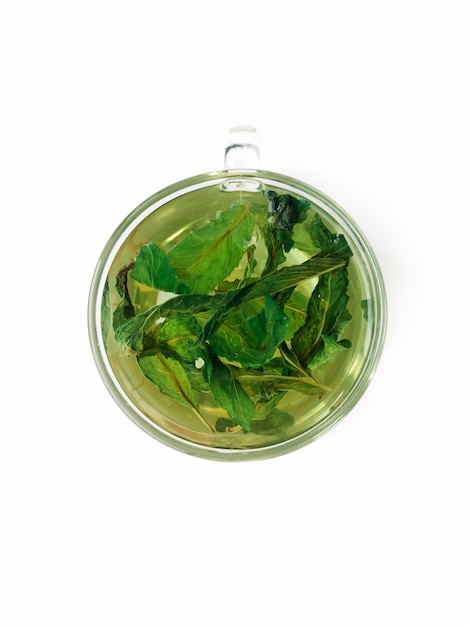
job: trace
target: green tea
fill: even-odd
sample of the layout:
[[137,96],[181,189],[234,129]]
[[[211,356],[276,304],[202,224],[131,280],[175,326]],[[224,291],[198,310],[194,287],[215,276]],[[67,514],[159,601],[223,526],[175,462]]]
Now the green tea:
[[367,320],[369,297],[350,239],[322,207],[298,195],[290,195],[273,186],[234,189],[213,185],[178,196],[147,215],[127,237],[112,261],[103,295],[102,312],[103,339],[108,359],[117,382],[143,417],[170,435],[202,445],[230,449],[245,449],[273,445],[296,437],[327,420],[354,385],[366,357],[366,346],[370,332]]

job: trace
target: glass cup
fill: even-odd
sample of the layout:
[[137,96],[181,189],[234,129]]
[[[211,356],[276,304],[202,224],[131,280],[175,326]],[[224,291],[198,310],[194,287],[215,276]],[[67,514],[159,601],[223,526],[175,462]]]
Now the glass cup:
[[88,311],[90,342],[97,368],[110,394],[127,416],[154,438],[180,451],[208,459],[229,460],[263,459],[290,452],[315,440],[346,416],[364,394],[381,357],[386,328],[386,296],[382,276],[375,255],[362,232],[344,210],[320,191],[294,178],[259,169],[259,150],[254,127],[235,127],[230,133],[223,170],[196,176],[173,184],[145,200],[118,226],[106,245],[96,267],[91,286]]

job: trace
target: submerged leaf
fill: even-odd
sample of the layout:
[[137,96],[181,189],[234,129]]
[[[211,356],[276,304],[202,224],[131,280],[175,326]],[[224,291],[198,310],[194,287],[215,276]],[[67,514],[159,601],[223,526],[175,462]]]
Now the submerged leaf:
[[299,199],[287,194],[279,195],[271,189],[263,193],[268,201],[268,218],[266,223],[262,228],[266,246],[268,252],[268,256],[264,274],[268,274],[272,272],[281,264],[285,261],[285,254],[294,246],[293,231],[295,225],[305,220],[311,204],[305,199]]
[[324,336],[330,336],[336,342],[352,317],[347,307],[349,298],[347,293],[348,275],[346,268],[341,268],[321,277],[309,300],[305,324],[294,335],[292,341],[292,348],[302,365],[307,366],[312,360],[324,347]]
[[169,250],[168,256],[171,263],[180,277],[189,287],[192,293],[207,293],[211,291],[235,269],[248,246],[254,229],[254,218],[246,205],[236,205],[222,212],[216,219],[212,220],[205,226],[191,232]]
[[[292,339],[292,348],[302,366],[313,366],[314,360],[317,365],[324,362],[336,351],[332,349],[332,345],[337,343],[346,326],[352,317],[348,309],[349,298],[348,293],[349,278],[346,265],[318,278],[318,282],[311,295],[308,303],[306,319],[304,325],[296,331]],[[348,261],[352,253],[343,235],[339,235],[329,231],[317,213],[313,218],[310,230],[312,239],[315,245],[321,248],[323,252],[335,254],[340,250]],[[333,343],[325,344],[325,337],[329,337]],[[339,345],[346,347],[344,343]]]
[[264,298],[250,301],[229,316],[212,337],[211,345],[216,354],[233,362],[237,362],[246,367],[259,367],[271,359],[277,347],[285,338],[289,321],[286,315],[270,296],[265,296]]
[[107,348],[107,341],[111,327],[111,318],[112,320],[111,311],[109,291],[109,283],[107,278],[103,289],[101,305],[101,331],[105,349]]
[[166,357],[159,352],[150,356],[138,356],[137,358],[139,365],[146,377],[150,380],[164,393],[184,406],[197,409],[199,404],[198,395],[192,388],[186,372],[179,361]]
[[253,374],[242,374],[237,377],[241,385],[246,389],[255,394],[263,394],[268,390],[285,391],[295,391],[310,395],[320,395],[332,389],[320,385],[310,377],[281,376],[277,375]]
[[130,296],[128,286],[128,275],[132,268],[132,263],[123,267],[118,273],[116,279],[116,285],[115,283],[116,290],[121,297],[121,299],[114,312],[113,317],[113,328],[115,331],[126,322],[133,319],[135,315],[135,309]]
[[316,352],[314,356],[309,363],[309,367],[314,368],[318,367],[326,362],[335,354],[348,349],[352,346],[350,340],[344,339],[336,342],[330,335],[322,335],[321,339],[323,344],[320,350]]
[[300,264],[282,268],[255,281],[240,289],[233,290],[225,294],[224,300],[220,301],[220,306],[216,313],[208,320],[203,329],[200,340],[205,342],[219,328],[221,324],[234,309],[241,306],[250,300],[269,295],[294,287],[301,281],[330,272],[347,264],[347,259],[343,259],[339,251],[334,255],[322,253]]
[[286,339],[290,339],[298,329],[302,327],[305,322],[306,316],[306,312],[308,301],[308,296],[296,289],[292,293],[283,308],[283,309],[289,320],[288,332],[286,338]]
[[160,353],[147,356],[138,356],[137,361],[145,376],[165,394],[183,406],[193,409],[200,420],[211,432],[215,432],[213,428],[207,421],[199,410],[199,395],[197,391],[192,388],[190,380],[185,370],[180,362],[172,358],[169,358]]
[[149,332],[159,319],[174,315],[187,316],[197,315],[199,313],[217,310],[225,298],[224,294],[205,295],[189,294],[177,296],[166,301],[160,305],[155,305],[143,313],[134,316],[129,319],[122,319],[116,320],[114,325],[115,331],[115,338],[118,343],[124,347],[128,346],[135,350],[135,345],[141,345],[144,333]]
[[201,345],[197,344],[197,340],[200,329],[200,325],[194,317],[170,317],[157,326],[152,336],[153,341],[155,342],[159,349],[170,353],[184,361],[193,362],[206,355]]
[[135,260],[131,275],[133,279],[157,290],[178,294],[189,293],[189,289],[178,277],[175,271],[171,266],[167,254],[158,246],[152,242],[142,246],[138,255]]
[[255,405],[238,381],[230,368],[221,362],[219,358],[214,355],[208,364],[207,371],[209,387],[215,399],[235,423],[240,425],[244,430],[249,431],[255,412]]
[[281,429],[284,429],[294,424],[295,420],[293,416],[289,413],[275,408],[263,419],[259,420],[253,420],[251,430],[255,433],[261,435],[272,434]]

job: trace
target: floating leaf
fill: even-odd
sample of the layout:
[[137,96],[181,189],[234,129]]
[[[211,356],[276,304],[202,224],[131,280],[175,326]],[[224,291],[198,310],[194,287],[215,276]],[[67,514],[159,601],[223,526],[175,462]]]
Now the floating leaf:
[[251,430],[255,433],[261,435],[272,434],[282,429],[284,429],[294,424],[295,420],[293,416],[290,413],[274,408],[263,420],[252,420]]
[[347,293],[348,275],[346,268],[341,268],[321,277],[309,300],[305,324],[294,335],[292,341],[292,348],[302,365],[307,366],[312,360],[324,347],[324,336],[330,336],[334,341],[338,340],[346,325],[351,320],[351,315],[347,307],[349,298]]
[[301,264],[282,268],[255,281],[240,289],[230,291],[225,294],[225,299],[220,301],[220,306],[217,311],[204,326],[200,341],[206,341],[216,331],[227,316],[236,308],[241,306],[250,300],[269,295],[294,287],[301,281],[327,273],[344,266],[348,262],[338,253],[334,255],[320,253],[319,255],[308,260]]
[[209,387],[215,399],[235,423],[240,425],[245,430],[249,431],[255,411],[255,405],[238,381],[229,367],[224,364],[214,355],[208,364],[207,371]]
[[211,431],[214,431],[199,411],[199,397],[197,392],[192,389],[189,378],[180,362],[174,359],[166,357],[162,353],[158,353],[148,356],[138,356],[137,361],[145,376],[165,394],[177,401],[182,405],[195,410],[196,414]]
[[194,317],[170,317],[157,326],[152,337],[159,349],[170,352],[175,357],[188,362],[194,362],[198,359],[204,357],[205,353],[201,345],[196,342],[200,331],[200,325]]
[[189,293],[189,289],[180,279],[171,265],[167,255],[159,246],[152,242],[142,246],[139,253],[134,262],[131,274],[133,279],[154,289],[177,294],[182,294]]
[[234,314],[229,316],[212,337],[212,348],[218,356],[223,357],[233,362],[237,362],[246,367],[259,367],[271,359],[278,345],[285,339],[289,321],[287,316],[269,295],[264,298],[250,301],[244,306],[236,310]]
[[322,347],[315,353],[314,357],[310,360],[309,365],[310,368],[315,368],[325,363],[335,354],[348,349],[352,346],[350,340],[344,339],[336,342],[330,335],[322,335],[321,340],[323,343]]
[[111,312],[109,290],[109,285],[107,278],[103,289],[101,305],[101,331],[105,349],[107,348],[107,341],[111,327],[111,323],[112,319]]
[[192,293],[207,293],[211,291],[235,269],[248,246],[254,229],[254,218],[246,205],[236,205],[221,213],[216,219],[212,220],[205,226],[191,232],[169,250],[168,256],[171,263],[182,280],[189,286]]
[[309,377],[281,376],[276,375],[254,374],[242,374],[237,377],[241,385],[255,395],[265,393],[265,389],[288,392],[289,391],[295,391],[310,395],[319,395],[330,389],[320,385],[316,381]]

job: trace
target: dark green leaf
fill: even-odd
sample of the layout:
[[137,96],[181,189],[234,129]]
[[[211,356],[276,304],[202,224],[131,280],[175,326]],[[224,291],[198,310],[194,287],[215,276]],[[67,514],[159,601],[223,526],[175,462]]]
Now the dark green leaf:
[[284,429],[294,424],[294,418],[290,413],[274,408],[264,419],[258,420],[257,419],[253,420],[251,430],[255,433],[261,435],[271,434],[281,429]]
[[[302,366],[306,367],[310,365],[323,363],[328,358],[337,350],[333,349],[334,344],[346,346],[337,342],[351,318],[348,308],[348,287],[349,283],[347,267],[341,267],[319,277],[318,282],[311,295],[308,303],[306,319],[304,325],[296,331],[292,339],[292,348]],[[343,235],[331,233],[316,213],[312,220],[310,230],[313,243],[325,253],[337,254],[339,250],[348,260],[352,253]],[[325,337],[329,337],[332,340],[325,343]]]
[[207,364],[207,374],[210,389],[215,399],[235,423],[240,425],[245,430],[249,431],[255,411],[255,405],[237,380],[230,368],[224,364],[214,354],[212,358]]
[[348,245],[344,235],[333,233],[327,228],[318,214],[314,214],[310,228],[311,239],[315,247],[325,252],[336,253],[341,250],[341,255],[348,259],[352,256],[352,252]]
[[226,418],[220,418],[216,421],[215,428],[216,432],[226,432],[234,430],[238,427],[239,429],[239,427],[233,420]]
[[244,389],[255,395],[266,394],[266,390],[273,391],[295,391],[310,395],[320,395],[329,389],[319,385],[312,378],[308,377],[283,376],[264,374],[255,374],[240,374],[237,378]]
[[286,339],[290,339],[299,328],[302,327],[305,322],[308,302],[308,296],[296,289],[294,290],[284,306],[283,309],[289,320],[288,332],[286,338]]
[[142,246],[138,255],[135,260],[131,275],[133,279],[154,289],[177,294],[182,294],[189,293],[189,289],[178,277],[175,271],[171,266],[167,254],[158,246],[152,242]]
[[169,260],[181,279],[189,286],[192,293],[208,293],[234,270],[248,246],[254,229],[254,218],[246,205],[236,205],[222,212],[216,219],[212,220],[205,226],[189,233],[171,249],[168,254]]
[[321,276],[309,300],[305,324],[294,335],[292,341],[292,347],[302,365],[307,366],[312,360],[324,348],[324,341],[323,336],[328,335],[336,342],[352,316],[347,308],[349,299],[347,294],[348,280],[347,268],[341,268]]
[[111,312],[109,290],[109,285],[107,278],[103,289],[101,307],[101,331],[105,349],[107,348],[107,341],[111,327],[111,320],[112,322]]
[[193,295],[189,294],[177,296],[166,301],[160,305],[152,307],[146,311],[129,319],[122,318],[119,316],[116,320],[116,312],[114,323],[116,341],[123,346],[128,346],[134,349],[136,345],[142,345],[143,334],[150,331],[157,321],[161,318],[165,318],[171,315],[187,315],[191,316],[203,312],[217,310],[225,298],[225,294],[205,295]]
[[246,367],[259,367],[271,359],[277,347],[285,338],[289,321],[282,309],[278,306],[269,295],[263,298],[249,301],[244,306],[237,309],[234,314],[229,316],[212,337],[211,345],[216,354],[233,362],[237,362]]
[[200,340],[205,342],[218,329],[220,325],[235,308],[241,306],[250,300],[269,295],[294,287],[301,281],[328,273],[347,264],[347,259],[342,258],[339,249],[336,254],[322,253],[300,264],[282,268],[255,281],[240,289],[233,290],[225,294],[224,300],[220,302],[220,306],[216,313],[208,320],[203,329]]
[[198,395],[192,389],[187,375],[179,361],[166,357],[160,353],[149,356],[138,356],[137,359],[139,365],[146,377],[150,380],[164,393],[181,404],[191,408],[198,408]]
[[320,350],[316,352],[314,356],[309,363],[309,367],[315,368],[325,363],[335,354],[350,348],[352,343],[348,340],[344,339],[338,342],[328,335],[322,335],[321,339],[323,344]]
[[372,302],[370,299],[366,299],[361,301],[360,305],[363,312],[364,319],[368,322],[371,315]]
[[199,410],[199,395],[192,387],[187,374],[180,362],[174,359],[166,357],[163,354],[157,353],[149,356],[138,356],[137,361],[145,376],[165,394],[182,405],[194,410],[199,419],[212,431],[214,430],[208,423]]
[[118,328],[128,320],[132,320],[135,314],[135,310],[129,293],[128,284],[128,275],[132,268],[132,263],[123,267],[118,273],[116,277],[116,290],[121,297],[121,299],[114,312],[113,317],[113,327],[115,331]]
[[299,199],[287,194],[282,195],[278,195],[273,191],[266,191],[265,196],[268,200],[269,222],[275,238],[283,247],[287,253],[292,247],[293,243],[292,235],[295,224],[302,222],[306,219],[310,205],[308,201],[304,199]]
[[184,361],[193,362],[200,358],[204,358],[205,352],[201,345],[197,343],[198,336],[201,328],[195,317],[169,317],[157,326],[152,336],[153,341],[155,341],[157,346],[164,351],[169,352]]

